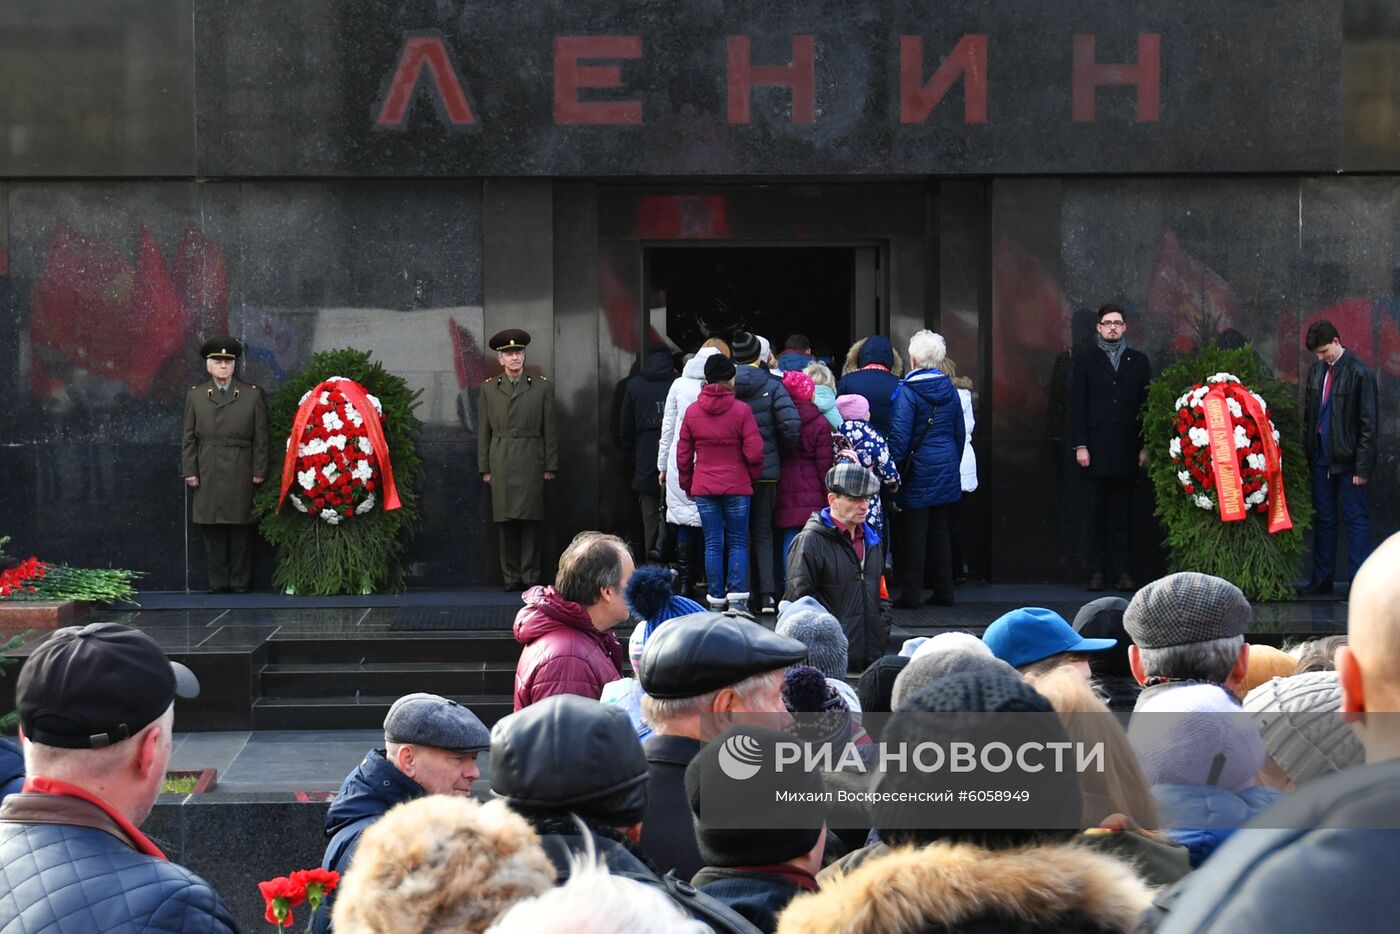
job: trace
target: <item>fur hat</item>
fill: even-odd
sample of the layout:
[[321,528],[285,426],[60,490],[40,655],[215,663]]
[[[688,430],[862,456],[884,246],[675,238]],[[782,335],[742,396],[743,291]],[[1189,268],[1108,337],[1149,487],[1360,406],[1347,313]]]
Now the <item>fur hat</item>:
[[737,364],[750,364],[759,360],[762,348],[758,338],[752,333],[745,331],[735,332],[733,339],[730,344],[733,362]]
[[805,644],[808,649],[808,663],[822,671],[825,676],[839,679],[845,677],[848,670],[848,640],[838,620],[825,610],[815,610],[804,609],[781,616],[776,625],[777,634],[791,637]]
[[550,889],[557,873],[529,824],[499,800],[482,805],[473,799],[447,795],[431,795],[396,806],[366,829],[335,897],[332,920],[335,930],[382,933],[483,932],[515,902]]
[[1316,777],[1363,763],[1364,750],[1351,727],[1340,716],[1341,694],[1338,672],[1328,670],[1275,678],[1249,692],[1244,701],[1244,708],[1258,726],[1266,751],[1298,787]]
[[734,378],[737,372],[734,362],[719,352],[705,359],[703,369],[706,384],[723,383]]

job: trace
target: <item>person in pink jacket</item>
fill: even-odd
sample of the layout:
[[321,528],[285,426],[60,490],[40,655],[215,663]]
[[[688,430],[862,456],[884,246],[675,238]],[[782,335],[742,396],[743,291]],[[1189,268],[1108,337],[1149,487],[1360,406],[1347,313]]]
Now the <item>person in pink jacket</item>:
[[577,694],[598,700],[607,684],[621,677],[624,655],[621,644],[611,630],[630,616],[624,592],[635,565],[625,543],[617,537],[592,530],[579,533],[561,555],[554,586],[534,586],[523,594],[524,607],[517,614],[513,628],[516,640],[524,646],[516,669],[513,709],[517,710],[556,694]]
[[797,445],[782,457],[774,524],[781,532],[781,559],[778,567],[785,568],[792,541],[814,513],[819,512],[827,505],[824,478],[833,463],[832,429],[827,419],[814,400],[816,385],[812,377],[801,371],[784,372],[783,380],[802,421]]
[[707,601],[713,609],[748,613],[748,540],[749,506],[755,480],[760,476],[765,451],[751,408],[734,396],[735,365],[729,358],[716,354],[705,361],[706,384],[696,402],[686,410],[677,444],[677,465],[682,489],[697,503],[705,542],[705,566],[708,583]]

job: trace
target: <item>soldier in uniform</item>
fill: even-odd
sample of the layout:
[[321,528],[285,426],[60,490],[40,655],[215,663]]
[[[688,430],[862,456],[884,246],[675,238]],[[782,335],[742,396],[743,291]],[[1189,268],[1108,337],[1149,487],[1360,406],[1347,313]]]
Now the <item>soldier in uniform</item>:
[[544,377],[525,374],[525,350],[531,335],[520,329],[506,329],[491,337],[487,346],[496,351],[504,374],[484,382],[480,392],[477,427],[479,469],[485,482],[491,487],[493,517],[498,529],[500,559],[505,590],[514,592],[543,581],[541,522],[545,516],[544,483],[554,478],[559,466],[552,385]]
[[268,420],[262,392],[258,387],[234,378],[235,362],[242,353],[242,343],[229,336],[217,336],[205,342],[201,349],[211,379],[190,389],[186,396],[182,450],[182,471],[186,485],[194,490],[193,521],[201,528],[208,552],[209,593],[245,592],[251,583],[251,550],[254,519],[252,501],[255,486],[262,483],[269,470]]

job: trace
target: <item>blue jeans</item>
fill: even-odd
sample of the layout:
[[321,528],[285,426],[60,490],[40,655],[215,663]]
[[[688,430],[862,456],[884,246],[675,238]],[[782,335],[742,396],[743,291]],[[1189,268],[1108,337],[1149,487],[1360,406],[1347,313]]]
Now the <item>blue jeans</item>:
[[1341,517],[1346,522],[1350,577],[1354,579],[1356,572],[1371,550],[1370,529],[1366,503],[1366,486],[1357,486],[1352,483],[1353,473],[1335,474],[1329,477],[1327,466],[1314,464],[1312,472],[1312,494],[1315,513],[1312,582],[1333,581],[1335,573],[1339,506]]
[[745,495],[694,496],[700,516],[705,546],[705,567],[709,595],[717,600],[729,593],[748,593],[748,532],[750,497]]

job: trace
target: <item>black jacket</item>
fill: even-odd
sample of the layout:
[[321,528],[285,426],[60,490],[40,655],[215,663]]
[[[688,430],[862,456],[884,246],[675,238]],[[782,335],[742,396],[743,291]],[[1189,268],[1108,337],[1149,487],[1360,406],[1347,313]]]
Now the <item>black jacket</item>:
[[1394,885],[1400,858],[1400,759],[1344,770],[1309,784],[1264,811],[1217,849],[1203,869],[1160,895],[1139,924],[1138,931],[1213,933],[1240,931],[1392,931],[1400,914],[1400,889]]
[[1144,445],[1142,434],[1142,418],[1152,374],[1150,362],[1146,355],[1130,347],[1124,350],[1116,372],[1106,354],[1096,345],[1074,357],[1070,405],[1071,409],[1070,448],[1087,447],[1090,455],[1090,465],[1086,472],[1089,477],[1135,477],[1139,470],[1138,456]]
[[670,354],[665,351],[654,351],[646,356],[640,373],[628,380],[620,412],[619,437],[621,447],[630,454],[634,468],[631,488],[640,493],[660,495],[657,465],[662,424],[668,391],[677,374]]
[[[1330,442],[1328,454],[1329,472],[1333,474],[1353,473],[1368,478],[1374,473],[1378,454],[1378,391],[1375,376],[1351,351],[1346,351],[1334,365],[1330,394]],[[1315,463],[1317,454],[1318,422],[1322,391],[1327,365],[1319,360],[1309,369],[1305,401],[1304,436],[1309,465]]]
[[705,867],[690,881],[701,891],[733,909],[766,934],[772,934],[777,928],[778,917],[789,902],[803,891],[789,879],[779,874],[719,867]]
[[738,365],[735,379],[735,396],[750,407],[764,444],[764,458],[762,471],[758,479],[762,481],[776,481],[780,474],[780,451],[790,451],[797,443],[801,426],[800,416],[782,381],[764,368],[750,365]]
[[884,563],[884,544],[868,523],[865,530],[865,559],[863,565],[857,561],[855,549],[828,519],[828,510],[813,514],[793,542],[786,568],[785,600],[795,600],[803,596],[813,596],[840,622],[848,640],[849,662],[853,668],[862,670],[886,652],[889,635],[889,623],[880,604],[879,589]]
[[705,744],[698,740],[681,736],[654,734],[644,744],[649,774],[647,807],[642,827],[641,846],[662,873],[674,871],[681,879],[690,879],[704,866],[695,836],[691,812],[684,786],[685,768]]

